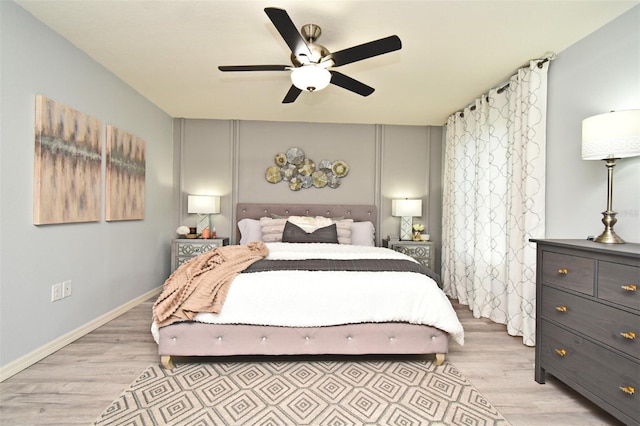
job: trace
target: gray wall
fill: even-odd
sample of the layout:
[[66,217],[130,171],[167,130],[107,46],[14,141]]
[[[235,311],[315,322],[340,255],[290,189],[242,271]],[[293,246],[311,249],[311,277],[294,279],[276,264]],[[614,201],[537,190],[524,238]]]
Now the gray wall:
[[[430,232],[435,242],[439,241],[440,218],[442,133],[442,127],[273,122],[175,119],[176,141],[181,158],[179,167],[182,172],[176,181],[176,197],[178,225],[194,226],[196,217],[187,214],[186,199],[188,194],[221,195],[221,214],[212,217],[219,236],[229,236],[235,241],[233,217],[235,203],[242,202],[312,203],[343,204],[376,204],[380,218],[379,237],[399,234],[399,219],[391,216],[391,200],[395,198],[421,198],[423,202],[423,216],[414,220],[425,224],[426,232]],[[275,154],[286,151],[291,147],[301,147],[307,157],[318,163],[321,159],[346,161],[350,167],[349,173],[338,188],[313,188],[291,191],[285,183],[271,184],[265,180],[265,170],[273,164]]]
[[[560,53],[557,58],[550,66],[548,86],[547,168],[546,201],[547,238],[585,238],[589,235],[599,235],[604,229],[601,212],[606,210],[607,184],[606,168],[603,161],[585,161],[581,159],[581,121],[588,117],[613,110],[640,109],[640,6],[636,6],[622,16]],[[618,223],[613,227],[620,237],[629,242],[640,242],[640,157],[620,159],[614,169],[614,185],[613,208],[617,213]]]
[[[1,62],[0,199],[0,365],[5,365],[161,285],[169,271],[173,179],[172,166],[173,156],[172,119],[106,70],[12,2],[0,1]],[[103,127],[112,124],[146,140],[146,216],[143,221],[107,222],[38,226],[33,226],[34,148],[35,96],[41,94],[101,120]],[[51,284],[72,279],[72,296],[54,303],[50,301]]]

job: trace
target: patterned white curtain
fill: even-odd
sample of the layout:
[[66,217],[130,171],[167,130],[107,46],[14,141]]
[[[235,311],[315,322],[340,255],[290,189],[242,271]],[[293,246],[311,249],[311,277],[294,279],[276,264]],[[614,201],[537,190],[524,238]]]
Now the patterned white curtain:
[[444,290],[448,296],[468,306],[476,318],[484,317],[507,326],[509,335],[522,336],[524,345],[535,346],[536,253],[534,244],[529,242],[529,238],[543,238],[545,227],[545,162],[547,79],[548,62],[532,61],[529,67],[521,68],[510,80],[506,90],[495,89],[475,101],[475,105],[449,116],[446,128],[444,183],[442,275]]

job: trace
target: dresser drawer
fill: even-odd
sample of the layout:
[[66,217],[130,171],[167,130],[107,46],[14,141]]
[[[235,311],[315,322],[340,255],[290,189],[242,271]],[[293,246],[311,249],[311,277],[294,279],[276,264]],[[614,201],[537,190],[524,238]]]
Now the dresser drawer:
[[542,319],[542,341],[537,343],[541,345],[541,364],[548,372],[573,385],[580,391],[587,390],[627,416],[631,419],[640,419],[640,364],[618,355],[604,348],[552,324]]
[[640,316],[572,294],[547,286],[543,286],[542,293],[542,318],[556,322],[621,351],[640,360]]
[[595,261],[587,258],[547,251],[543,252],[542,276],[543,284],[547,284],[580,292],[590,295],[594,295]]
[[622,305],[640,311],[640,268],[629,265],[625,265],[609,262],[600,261],[598,265],[598,298]]

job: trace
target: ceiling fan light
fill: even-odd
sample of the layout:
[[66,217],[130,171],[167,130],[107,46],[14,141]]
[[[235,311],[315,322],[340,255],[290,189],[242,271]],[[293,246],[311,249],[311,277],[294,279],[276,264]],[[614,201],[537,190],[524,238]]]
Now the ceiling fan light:
[[291,73],[291,78],[293,85],[302,90],[311,92],[321,90],[325,88],[329,85],[331,78],[331,73],[325,68],[314,65],[307,65],[296,68],[294,68]]

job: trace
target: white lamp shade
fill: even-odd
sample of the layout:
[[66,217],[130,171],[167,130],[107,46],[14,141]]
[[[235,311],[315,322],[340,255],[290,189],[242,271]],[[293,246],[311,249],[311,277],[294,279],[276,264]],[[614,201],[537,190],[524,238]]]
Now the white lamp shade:
[[188,195],[188,213],[209,214],[216,214],[220,213],[220,197],[218,196]]
[[397,200],[392,200],[392,216],[408,217],[413,216],[422,216],[422,200],[417,200],[399,199]]
[[312,91],[310,92],[321,90],[325,88],[329,85],[331,79],[331,75],[329,71],[322,67],[314,65],[306,65],[296,68],[294,68],[291,73],[291,79],[293,84],[298,88],[305,91]]
[[631,157],[640,155],[640,110],[615,111],[590,117],[582,121],[582,160],[596,160]]

